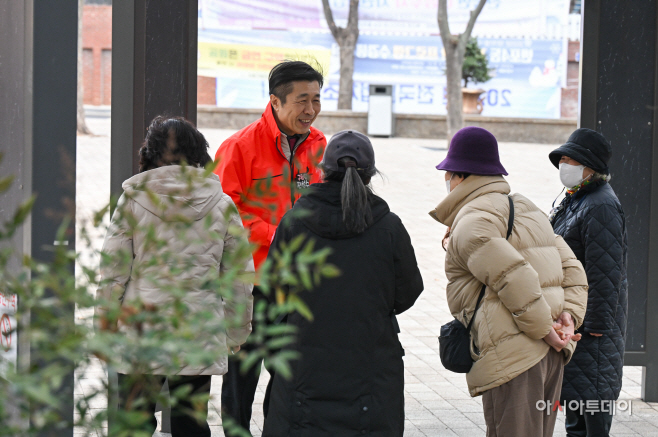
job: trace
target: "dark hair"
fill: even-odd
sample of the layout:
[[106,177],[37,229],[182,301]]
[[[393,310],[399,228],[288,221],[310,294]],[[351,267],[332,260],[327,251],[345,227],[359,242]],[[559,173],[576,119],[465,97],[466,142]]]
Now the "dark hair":
[[471,173],[461,172],[452,172],[452,175],[461,178],[466,179],[469,175],[470,177]]
[[372,194],[369,184],[372,177],[378,172],[375,168],[360,170],[356,170],[356,161],[350,157],[343,157],[338,160],[339,166],[347,168],[345,172],[326,170],[324,176],[325,181],[335,181],[342,182],[341,193],[341,204],[343,217],[343,221],[349,231],[357,233],[362,233],[372,222],[372,213],[369,201]]
[[274,67],[269,74],[269,92],[281,100],[282,105],[286,103],[286,96],[292,92],[293,86],[293,82],[301,81],[312,82],[317,81],[321,89],[323,86],[323,77],[321,65],[316,61],[314,67],[303,61],[299,61],[285,60]]
[[[207,151],[209,145],[205,138],[191,122],[181,117],[174,117],[156,116],[148,127],[144,143],[139,151],[139,173],[166,165],[183,163],[183,161],[192,166],[203,167],[212,160]],[[175,140],[175,149],[171,150],[167,144],[169,139]]]

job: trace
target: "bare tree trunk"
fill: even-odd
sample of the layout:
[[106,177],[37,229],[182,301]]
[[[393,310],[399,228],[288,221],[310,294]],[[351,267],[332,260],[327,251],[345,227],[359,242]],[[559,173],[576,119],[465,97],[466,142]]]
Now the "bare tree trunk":
[[339,109],[352,110],[353,83],[354,63],[354,53],[359,34],[358,27],[358,6],[359,0],[350,0],[347,26],[343,28],[337,26],[334,21],[332,12],[329,4],[329,0],[322,0],[326,20],[334,38],[340,49],[340,68],[339,91],[337,107]]
[[475,10],[470,12],[470,17],[465,30],[462,34],[452,35],[449,28],[447,9],[447,0],[439,0],[438,11],[438,23],[446,57],[447,109],[447,138],[449,144],[452,137],[457,131],[463,127],[462,100],[461,84],[462,78],[462,70],[466,47],[467,43],[470,38],[475,22],[487,0],[480,0]]
[[351,110],[352,108],[353,88],[354,56],[356,41],[355,38],[353,43],[344,43],[340,47],[340,68],[339,91],[337,108]]
[[86,125],[84,105],[83,65],[82,31],[83,27],[82,24],[84,5],[84,0],[78,0],[78,23],[77,72],[77,132],[80,134],[90,134],[92,133]]
[[446,54],[446,74],[447,96],[447,133],[448,143],[456,132],[463,127],[463,100],[461,83],[462,73],[463,54],[459,57],[459,52],[458,47],[446,46],[445,52]]

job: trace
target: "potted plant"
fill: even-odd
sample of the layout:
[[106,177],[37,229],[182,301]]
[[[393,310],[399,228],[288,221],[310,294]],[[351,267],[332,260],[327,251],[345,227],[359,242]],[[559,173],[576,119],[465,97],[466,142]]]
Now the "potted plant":
[[479,114],[483,111],[483,106],[479,97],[485,90],[480,88],[476,89],[472,89],[467,88],[469,81],[475,84],[486,82],[491,79],[490,73],[494,70],[489,68],[487,56],[483,53],[477,42],[477,38],[472,37],[467,44],[462,69],[462,77],[464,84],[462,89],[463,105],[463,112],[467,114]]

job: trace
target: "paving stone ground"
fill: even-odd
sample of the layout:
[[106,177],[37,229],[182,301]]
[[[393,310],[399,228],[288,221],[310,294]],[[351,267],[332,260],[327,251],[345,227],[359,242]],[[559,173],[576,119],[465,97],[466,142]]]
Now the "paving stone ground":
[[[478,437],[486,435],[480,396],[472,399],[468,393],[465,377],[445,370],[440,363],[437,337],[441,325],[452,319],[445,298],[444,252],[439,244],[446,229],[427,215],[446,195],[443,173],[433,169],[445,156],[447,149],[446,141],[397,138],[373,140],[377,166],[383,175],[373,181],[375,191],[389,203],[391,210],[400,216],[411,237],[425,284],[425,290],[413,308],[399,317],[401,328],[400,338],[405,350],[405,437],[426,436],[430,437],[457,436]],[[500,143],[501,161],[510,174],[508,178],[513,191],[522,193],[547,212],[561,189],[557,171],[548,160],[547,155],[556,145]],[[107,201],[109,194],[110,121],[100,113],[100,117],[88,117],[88,123],[96,136],[78,136],[78,221],[82,221]],[[632,414],[620,413],[614,418],[611,436],[658,436],[658,403],[645,403],[640,399],[642,368],[626,366],[624,370],[623,388],[620,398],[632,402]],[[108,377],[98,361],[91,367],[79,370],[76,380],[76,397],[82,397]],[[214,437],[223,435],[218,409],[222,378],[213,377],[211,406],[209,419]],[[268,373],[263,372],[258,386],[251,429],[254,436],[260,436],[263,422],[262,405]],[[211,156],[225,138],[234,132],[229,130],[201,129],[211,145]],[[564,436],[564,417],[559,413],[554,436]],[[97,399],[91,408],[105,408],[107,404],[105,399]],[[97,250],[102,243],[102,236],[96,236],[94,243]],[[158,432],[154,436],[169,436]],[[78,314],[82,319],[89,314]],[[84,435],[79,429],[75,435]]]

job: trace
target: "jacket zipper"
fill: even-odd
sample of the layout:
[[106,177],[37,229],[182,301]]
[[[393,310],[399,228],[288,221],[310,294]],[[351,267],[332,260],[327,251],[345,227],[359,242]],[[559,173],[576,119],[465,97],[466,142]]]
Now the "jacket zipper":
[[[294,206],[295,200],[293,183],[294,181],[294,166],[292,161],[294,156],[293,153],[294,152],[291,148],[291,157],[289,161],[290,177],[290,190],[291,202],[291,206]],[[278,141],[280,137],[278,137],[275,142],[275,146],[283,158],[287,160],[285,156],[279,147],[279,141]]]
[[291,154],[290,163],[289,161],[291,176],[291,204],[293,207],[295,203],[294,184],[296,182],[294,179],[294,166],[293,162],[295,154],[296,151],[299,150],[304,141],[309,137],[307,135],[307,138],[303,140],[298,144],[297,143],[293,149],[292,147],[290,152]]
[[294,187],[294,166],[292,162],[293,158],[292,150],[291,153],[291,159],[289,164],[290,166],[291,182],[290,186],[291,198],[291,204],[293,207],[295,202]]

